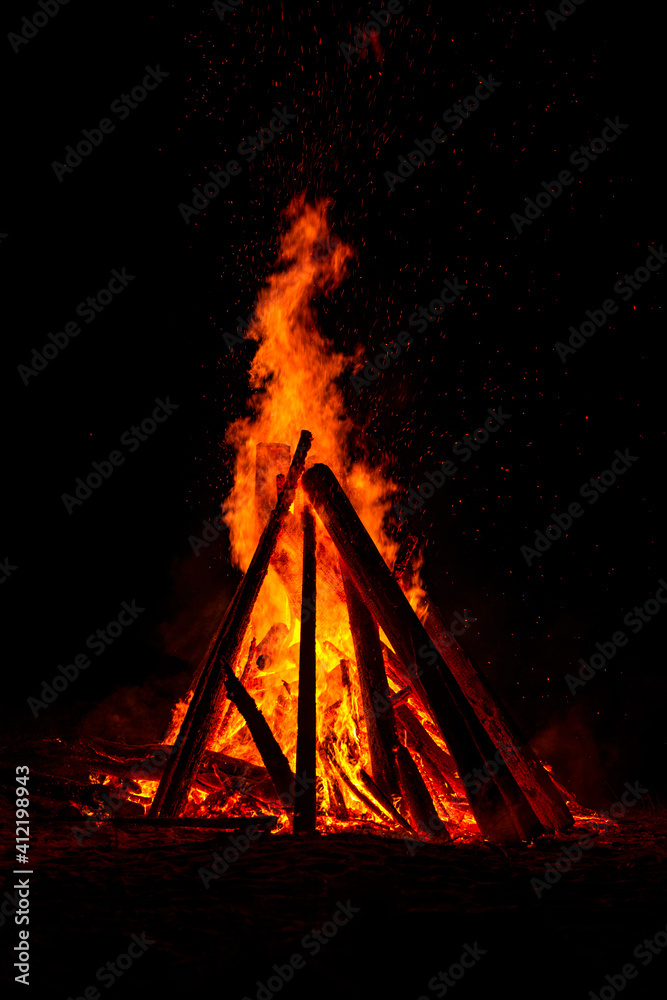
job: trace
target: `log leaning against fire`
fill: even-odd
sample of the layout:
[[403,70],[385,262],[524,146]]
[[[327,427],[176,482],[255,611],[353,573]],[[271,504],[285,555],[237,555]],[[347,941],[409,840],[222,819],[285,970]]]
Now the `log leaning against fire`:
[[[178,751],[164,773],[149,814],[153,816],[177,816],[186,805],[190,788],[217,721],[216,715],[227,681],[237,694],[236,705],[242,712],[241,703],[247,704],[246,693],[233,673],[233,666],[240,651],[261,586],[265,578],[280,530],[289,512],[312,440],[310,432],[302,431],[284,487],[262,534],[250,565],[233,599],[231,613],[227,615],[218,636],[209,653],[177,739]],[[285,780],[292,781],[291,770],[289,780],[286,771],[290,770],[285,757],[285,766],[281,765],[275,775],[279,785],[276,789],[279,795],[285,790],[282,786]]]
[[574,824],[574,819],[563,798],[548,772],[538,760],[528,742],[516,725],[505,712],[487,680],[466,654],[459,642],[447,633],[442,617],[432,604],[424,624],[426,630],[490,737],[498,748],[507,767],[523,790],[535,813],[547,830],[565,831]]
[[[327,529],[355,584],[374,617],[386,634],[407,669],[415,662],[415,652],[424,647],[429,648],[429,637],[371,539],[331,470],[323,465],[314,465],[302,476],[302,486]],[[439,653],[432,651],[436,664],[424,660],[421,682],[442,735],[456,762],[459,774],[472,773],[475,768],[484,770],[485,762],[494,760],[496,749]],[[507,769],[502,769],[478,789],[466,788],[471,808],[483,835],[491,840],[504,843],[531,838],[542,832],[543,828],[523,792]]]
[[[439,610],[428,601],[428,613],[424,622],[424,627],[489,735],[501,751],[504,762],[524,792],[538,818],[547,830],[565,831],[574,824],[574,818],[553,778],[537,758],[525,737],[504,709],[488,681],[464,650],[461,643],[448,632]],[[396,558],[393,574],[399,582],[403,578],[418,541],[417,537],[409,535],[404,540]]]

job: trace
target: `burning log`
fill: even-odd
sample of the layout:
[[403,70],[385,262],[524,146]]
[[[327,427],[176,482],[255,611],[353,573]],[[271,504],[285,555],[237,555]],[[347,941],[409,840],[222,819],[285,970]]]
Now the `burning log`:
[[258,670],[264,670],[271,665],[274,660],[278,657],[287,637],[289,629],[284,623],[280,622],[273,625],[262,640],[257,648],[255,660]]
[[396,762],[401,792],[409,814],[412,825],[420,834],[442,841],[447,841],[451,839],[443,823],[439,818],[434,804],[418,768],[406,748],[399,743],[396,747]]
[[363,709],[367,732],[372,775],[375,782],[386,795],[398,795],[398,781],[394,760],[394,752],[397,742],[392,706],[387,703],[385,711],[378,709],[378,699],[384,698],[388,687],[378,629],[373,617],[361,598],[346,568],[345,564],[341,562],[341,571],[347,602],[349,619],[355,652]]
[[[432,649],[428,636],[330,469],[323,465],[314,465],[303,475],[302,485],[327,529],[357,588],[374,617],[385,632],[407,669],[414,663],[416,650],[430,652],[428,658],[422,655],[424,665],[421,679],[437,724],[456,762],[459,773],[465,775],[477,769],[484,769],[484,764],[495,756],[496,748],[461,691],[440,653]],[[518,839],[530,839],[543,829],[522,791],[508,772],[500,771],[475,791],[467,789],[468,800],[483,835],[496,842],[509,842]]]
[[417,537],[409,534],[405,538],[400,547],[396,557],[393,569],[392,574],[396,580],[400,581],[406,573],[410,560],[419,541]]
[[277,502],[276,476],[287,474],[290,464],[291,450],[289,444],[271,443],[258,443],[256,449],[255,476],[255,506],[257,519],[260,529],[264,528]]
[[395,715],[398,723],[404,727],[406,743],[411,750],[416,751],[426,764],[430,765],[431,770],[442,778],[459,794],[464,795],[464,786],[457,773],[454,762],[451,757],[440,748],[412,711],[408,705],[401,705],[395,709]]
[[[316,665],[316,613],[305,614],[306,608],[302,607],[297,724],[296,772],[305,779],[303,794],[295,801],[293,824],[294,833],[314,833],[316,826]],[[307,601],[310,594],[311,607],[316,608],[316,539],[314,515],[308,507],[302,513],[304,542],[303,559],[302,599]]]
[[[230,700],[225,707],[214,735],[214,741],[219,739],[224,732],[231,717],[234,711],[234,705]],[[245,686],[246,678],[251,664],[254,660],[256,656],[256,642],[255,637],[252,638],[247,659],[240,678],[242,684]]]
[[323,745],[318,742],[318,758],[320,762],[321,773],[325,776],[326,785],[329,793],[330,802],[333,803],[335,813],[338,819],[345,820],[349,819],[349,814],[336,772],[334,767],[330,762]]
[[[177,816],[185,806],[192,782],[217,723],[217,709],[227,681],[238,694],[237,707],[241,710],[241,703],[248,704],[243,695],[247,694],[235,677],[232,667],[238,655],[250,622],[250,618],[280,532],[294,499],[297,483],[303,470],[312,439],[309,431],[303,431],[292,461],[285,485],[263,532],[250,565],[235,595],[231,612],[226,618],[209,653],[177,739],[178,751],[165,771],[151,808],[150,816]],[[285,769],[281,764],[275,772],[281,784]]]
[[508,769],[524,792],[535,813],[546,829],[561,831],[568,829],[574,824],[573,816],[549,774],[536,757],[524,736],[505,712],[487,680],[466,654],[460,644],[447,633],[439,613],[432,605],[425,622],[425,628],[490,737],[500,750]]
[[359,769],[359,777],[363,784],[366,790],[389,816],[405,830],[414,835],[415,832],[409,822],[395,807],[389,798],[383,791],[363,769]]
[[340,744],[333,733],[329,733],[325,739],[323,747],[327,759],[335,773],[356,797],[383,823],[389,818],[414,836],[414,832],[406,821],[395,808],[389,800],[363,769],[359,769],[359,777],[367,791],[363,791],[348,774],[342,762],[339,758]]
[[285,797],[291,803],[295,789],[294,778],[288,762],[272,732],[268,723],[250,695],[236,677],[227,662],[221,657],[221,663],[224,674],[227,696],[232,700],[243,717],[280,798]]

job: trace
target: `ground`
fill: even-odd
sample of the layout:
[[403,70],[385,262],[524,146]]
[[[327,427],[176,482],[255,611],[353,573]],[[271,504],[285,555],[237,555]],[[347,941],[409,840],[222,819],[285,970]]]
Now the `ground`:
[[[210,878],[213,855],[227,847],[226,835],[210,830],[101,829],[78,846],[66,821],[33,827],[30,930],[33,997],[80,998],[88,987],[115,990],[114,997],[197,996],[268,1000],[271,993],[286,997],[388,998],[483,997],[498,989],[514,998],[595,996],[630,961],[638,972],[623,988],[628,999],[661,996],[660,977],[667,973],[667,955],[633,957],[636,946],[666,929],[667,911],[660,885],[667,851],[667,815],[638,807],[617,826],[607,829],[540,897],[532,884],[581,834],[506,851],[485,844],[409,845],[405,841],[343,835],[301,838],[271,835],[252,845],[217,878]],[[104,966],[126,951],[134,934],[145,943],[120,977]],[[9,918],[0,930],[3,966],[17,939],[18,929]],[[432,979],[458,962],[463,953],[470,968],[447,986]],[[274,978],[264,992],[259,987],[275,975],[275,963],[290,981]],[[320,946],[310,934],[324,924],[327,935]],[[295,954],[304,956],[290,976],[287,967]]]

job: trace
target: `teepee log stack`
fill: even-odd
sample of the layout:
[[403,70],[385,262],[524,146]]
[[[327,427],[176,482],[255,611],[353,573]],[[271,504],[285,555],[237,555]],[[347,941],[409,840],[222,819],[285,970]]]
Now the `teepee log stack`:
[[[304,431],[285,478],[290,449],[284,445],[263,445],[258,448],[256,494],[258,519],[267,520],[251,563],[201,665],[195,689],[172,755],[165,765],[150,816],[175,817],[182,813],[220,719],[224,694],[241,713],[284,809],[293,812],[293,831],[313,834],[317,829],[316,784],[336,816],[344,820],[348,814],[342,789],[346,786],[374,814],[397,829],[445,842],[451,837],[439,819],[435,803],[460,802],[465,794],[483,837],[502,845],[531,839],[545,830],[565,830],[573,820],[559,790],[503,709],[484,677],[445,628],[434,607],[423,625],[400,587],[417,540],[407,539],[391,572],[329,467],[317,464],[303,472],[312,435]],[[296,771],[308,779],[297,796],[291,768],[270,727],[244,684],[245,675],[273,664],[273,646],[279,664],[288,627],[277,623],[257,647],[253,637],[242,680],[236,674],[236,661],[247,638],[250,618],[269,565],[273,563],[288,588],[290,608],[300,607],[299,685],[298,706],[287,684],[282,705],[297,714]],[[351,662],[323,636],[320,640],[327,654],[338,653],[342,697],[317,718],[317,688],[316,595],[320,589],[345,601],[355,657],[360,703],[371,773],[367,773],[357,744],[329,728],[337,711],[346,711],[354,724],[354,701],[350,684]],[[320,567],[317,556],[314,512],[299,500],[304,544],[294,542],[298,519],[291,511],[299,481],[307,498],[338,554],[340,577],[328,556]],[[304,552],[300,593],[295,585],[298,551]],[[424,727],[435,724],[448,753],[443,750]],[[400,691],[393,694],[388,685],[387,672]],[[380,628],[393,648],[380,641]]]

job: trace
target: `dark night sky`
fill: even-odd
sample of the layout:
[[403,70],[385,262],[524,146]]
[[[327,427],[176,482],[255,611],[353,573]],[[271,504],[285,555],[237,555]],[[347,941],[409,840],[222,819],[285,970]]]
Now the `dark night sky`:
[[[4,198],[0,221],[5,313],[3,349],[4,511],[0,558],[18,567],[0,587],[5,623],[5,671],[15,700],[3,700],[4,728],[26,737],[106,723],[122,739],[155,735],[207,637],[216,600],[225,603],[235,578],[221,543],[194,559],[187,538],[216,513],[231,483],[224,430],[246,405],[249,345],[230,355],[221,336],[249,311],[275,256],[281,211],[296,193],[332,198],[332,230],[358,250],[347,279],[331,299],[317,303],[322,330],[343,353],[362,343],[370,358],[454,277],[467,289],[377,381],[357,395],[346,377],[342,383],[358,447],[384,464],[406,491],[452,455],[453,443],[482,425],[489,408],[503,406],[510,421],[409,521],[428,542],[425,577],[446,618],[465,608],[476,619],[466,642],[520,721],[581,794],[594,796],[639,778],[659,791],[664,753],[662,611],[574,698],[563,677],[622,626],[625,614],[655,595],[667,564],[659,549],[663,436],[660,300],[665,274],[656,274],[564,365],[552,346],[612,294],[614,283],[640,266],[665,236],[658,162],[660,65],[644,47],[655,31],[650,9],[633,8],[632,24],[612,23],[591,0],[551,31],[541,6],[444,9],[435,3],[409,3],[379,35],[380,50],[346,61],[339,47],[378,5],[243,3],[221,20],[211,8],[179,4],[67,5],[17,53],[4,41]],[[188,226],[177,208],[216,169],[283,104],[298,118]],[[116,617],[123,600],[145,608],[138,620],[35,722],[25,700],[84,648],[87,636]],[[519,549],[578,497],[580,485],[609,468],[618,448],[639,460],[530,568]],[[168,396],[178,408],[94,494],[69,516],[60,497],[119,446],[122,434]],[[77,304],[107,285],[114,267],[136,277],[44,370],[24,385],[16,368],[75,316]],[[385,177],[489,72],[502,84],[406,181],[390,193]],[[599,136],[607,117],[629,125],[519,236],[509,217],[566,168],[573,150]],[[117,127],[60,183],[51,165],[108,115]],[[158,63],[170,75],[123,121],[108,109]],[[3,11],[4,36],[18,27],[30,4]]]

